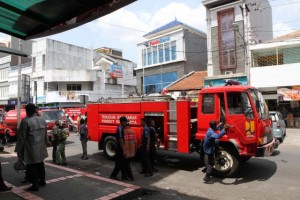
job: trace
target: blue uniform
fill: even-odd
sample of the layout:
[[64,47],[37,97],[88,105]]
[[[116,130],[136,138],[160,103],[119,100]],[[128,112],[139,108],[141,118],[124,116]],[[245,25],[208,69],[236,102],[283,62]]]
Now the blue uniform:
[[210,128],[209,128],[207,132],[204,140],[203,149],[205,154],[211,155],[213,152],[213,150],[215,142],[216,139],[220,139],[220,138],[227,133],[225,132],[227,131],[223,130],[218,134],[216,134],[214,130]]

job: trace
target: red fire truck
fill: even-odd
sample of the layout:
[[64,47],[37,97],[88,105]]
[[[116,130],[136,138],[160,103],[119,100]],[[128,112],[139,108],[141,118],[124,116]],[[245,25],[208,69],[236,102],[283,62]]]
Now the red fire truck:
[[178,152],[187,154],[196,151],[200,153],[200,157],[203,162],[206,162],[202,149],[202,142],[204,139],[211,120],[215,120],[219,122],[225,122],[231,126],[227,134],[219,141],[220,149],[220,153],[216,156],[215,161],[214,173],[219,176],[228,177],[233,175],[238,169],[241,163],[246,161],[254,156],[259,157],[271,155],[274,149],[275,141],[272,134],[271,121],[268,115],[268,109],[260,92],[252,86],[232,85],[226,86],[203,88],[200,92],[197,104],[186,99],[175,100],[158,98],[152,99],[137,99],[133,98],[120,100],[116,102],[88,104],[87,109],[88,117],[89,139],[98,142],[99,150],[103,150],[106,157],[112,159],[115,154],[115,137],[116,127],[119,123],[119,117],[126,116],[130,121],[132,128],[137,134],[138,141],[140,142],[142,133],[141,118],[153,118],[156,122],[161,143],[160,148],[167,150],[173,150]]

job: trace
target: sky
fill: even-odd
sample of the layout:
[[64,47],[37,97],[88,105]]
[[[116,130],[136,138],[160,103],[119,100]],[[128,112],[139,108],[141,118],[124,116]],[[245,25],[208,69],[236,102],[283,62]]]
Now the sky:
[[[202,4],[202,0],[139,0],[112,13],[80,27],[58,34],[49,37],[49,38],[71,44],[87,48],[94,49],[102,47],[112,47],[123,51],[123,57],[136,63],[137,61],[137,44],[143,40],[143,35],[176,19],[206,33],[206,10]],[[300,29],[300,0],[269,0],[272,9],[273,17],[273,33],[274,37],[286,34]],[[262,3],[268,0],[258,0],[256,6],[262,12],[266,9]],[[6,36],[0,32],[0,41]]]

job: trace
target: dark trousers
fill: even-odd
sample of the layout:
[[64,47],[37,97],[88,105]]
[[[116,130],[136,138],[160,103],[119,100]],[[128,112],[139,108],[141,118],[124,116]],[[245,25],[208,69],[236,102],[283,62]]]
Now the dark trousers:
[[2,175],[2,170],[1,161],[0,163],[0,191],[6,189],[7,187],[4,182]]
[[126,159],[124,158],[122,150],[121,151],[120,147],[117,147],[115,161],[115,166],[111,175],[111,177],[116,177],[118,175],[119,171],[121,171],[122,177],[122,178],[126,178],[127,177],[126,170]]
[[38,184],[39,181],[45,181],[45,171],[44,162],[40,162],[42,163],[31,164],[27,164],[26,167],[27,174],[26,175],[28,179],[29,182],[33,184]]
[[150,158],[150,162],[152,170],[156,167],[153,166],[155,165],[156,153],[156,148],[154,145],[150,147],[149,158]]
[[132,170],[130,165],[131,161],[131,159],[129,158],[125,158],[124,161],[125,161],[124,164],[125,172],[127,177],[133,179],[133,175]]
[[147,151],[146,145],[142,145],[141,150],[141,160],[142,172],[143,172],[147,174],[152,174],[153,172],[150,159],[150,153],[151,152]]
[[206,165],[206,176],[211,176],[213,171],[214,161],[214,155],[212,154],[205,154],[206,157],[207,155],[208,161]]
[[58,141],[52,141],[52,148],[53,146],[52,154],[52,158],[53,162],[56,162],[56,155],[57,149]]

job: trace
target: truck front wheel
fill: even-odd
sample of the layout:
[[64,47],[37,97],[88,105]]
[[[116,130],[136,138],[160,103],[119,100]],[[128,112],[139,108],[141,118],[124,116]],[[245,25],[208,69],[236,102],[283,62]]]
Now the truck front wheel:
[[[239,155],[237,153],[233,148],[225,146],[226,147],[220,147],[220,152],[219,152],[218,156],[215,157],[215,161],[213,174],[216,176],[223,177],[230,177],[234,175],[238,170],[240,165]],[[205,157],[205,165],[208,161],[208,160],[206,156]]]
[[114,159],[116,152],[116,141],[115,137],[111,136],[107,136],[104,140],[103,144],[103,148],[104,154],[107,158],[107,159],[111,160],[115,160]]

